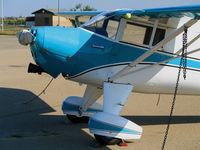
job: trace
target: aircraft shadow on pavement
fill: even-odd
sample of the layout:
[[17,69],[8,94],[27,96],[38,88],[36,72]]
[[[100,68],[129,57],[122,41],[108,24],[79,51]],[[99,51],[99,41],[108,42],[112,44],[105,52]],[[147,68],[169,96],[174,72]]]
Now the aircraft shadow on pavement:
[[[169,116],[123,116],[126,118],[138,124],[139,125],[161,125],[168,124]],[[200,116],[172,116],[171,123],[172,124],[178,124],[195,123],[200,123]]]
[[[0,88],[0,103],[1,101],[0,110],[0,145],[1,149],[7,150],[14,149],[26,150],[45,149],[51,150],[60,149],[95,149],[91,145],[94,141],[93,137],[83,130],[88,130],[88,124],[74,124],[70,123],[64,115],[43,115],[43,113],[48,113],[56,111],[41,99],[39,97],[30,103],[23,104],[31,99],[36,96],[36,95],[29,91],[20,89]],[[168,123],[168,116],[123,116],[139,125],[160,125]],[[200,123],[200,116],[173,116],[171,123],[173,124],[196,123]],[[102,149],[109,149],[107,146]]]
[[[63,115],[42,115],[45,113],[54,112],[55,110],[41,99],[37,98],[33,101],[31,103],[25,104],[24,103],[36,96],[36,95],[29,91],[20,89],[0,88],[0,103],[1,101],[0,110],[0,149],[8,150],[15,149],[25,150],[43,149],[53,150],[58,149],[95,149],[91,146],[94,142],[93,137],[83,130],[88,128],[88,124],[73,124],[69,122],[67,118]],[[108,150],[108,147],[102,148]],[[32,144],[36,142],[38,144]]]

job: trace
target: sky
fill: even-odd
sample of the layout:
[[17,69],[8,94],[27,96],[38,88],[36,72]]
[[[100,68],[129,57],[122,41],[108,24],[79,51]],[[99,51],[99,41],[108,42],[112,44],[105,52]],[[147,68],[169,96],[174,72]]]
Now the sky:
[[[135,9],[153,8],[160,7],[180,6],[187,5],[196,5],[200,4],[200,0],[60,0],[60,8],[64,8],[69,10],[70,8],[74,8],[76,4],[81,3],[84,5],[89,5],[94,8],[98,10],[111,10],[124,8]],[[41,8],[57,8],[58,4],[58,0],[3,0],[4,4],[3,14],[7,17],[13,16],[17,17],[22,16],[31,16],[33,12],[40,9]],[[0,3],[0,16],[2,16],[2,3]]]

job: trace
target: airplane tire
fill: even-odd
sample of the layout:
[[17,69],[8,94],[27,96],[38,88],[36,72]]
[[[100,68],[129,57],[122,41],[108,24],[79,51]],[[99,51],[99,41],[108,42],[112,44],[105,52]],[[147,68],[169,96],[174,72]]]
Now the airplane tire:
[[84,116],[82,117],[78,117],[74,115],[70,115],[68,114],[66,115],[69,120],[73,123],[88,123],[89,119],[89,117]]
[[107,136],[103,136],[94,134],[96,140],[99,144],[104,145],[113,145],[118,144],[118,145],[123,141],[121,139],[117,138],[109,137]]

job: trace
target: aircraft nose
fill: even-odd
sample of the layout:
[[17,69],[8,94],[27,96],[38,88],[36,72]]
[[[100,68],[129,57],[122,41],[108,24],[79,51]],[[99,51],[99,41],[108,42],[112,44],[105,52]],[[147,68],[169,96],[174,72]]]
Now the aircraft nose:
[[31,31],[32,35],[33,33],[34,39],[34,43],[37,47],[38,50],[42,50],[44,46],[44,42],[45,28],[41,27],[37,28],[32,28]]

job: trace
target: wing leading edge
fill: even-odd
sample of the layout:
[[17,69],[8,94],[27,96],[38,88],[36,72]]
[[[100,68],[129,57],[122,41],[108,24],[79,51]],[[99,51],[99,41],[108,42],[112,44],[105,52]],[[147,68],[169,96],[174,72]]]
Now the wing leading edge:
[[67,11],[65,12],[57,12],[56,15],[64,17],[70,19],[68,18],[73,19],[76,17],[87,16],[95,16],[103,12],[104,11]]
[[131,13],[131,15],[141,17],[158,18],[172,18],[170,17],[180,18],[186,16],[191,17],[197,19],[200,17],[200,5],[193,5],[189,6],[182,6],[174,7],[156,8],[149,9],[135,10],[120,10],[115,13],[122,16],[125,15],[127,13]]
[[[123,9],[112,11],[112,13],[122,17],[125,17],[126,14],[129,13],[133,16],[142,17],[155,18],[159,19],[160,18],[172,18],[170,17],[180,18],[186,16],[193,18],[198,19],[200,18],[200,5],[189,5],[191,6],[186,6],[170,7],[160,8],[144,9],[140,10],[128,9]],[[96,16],[106,11],[68,11],[66,12],[57,12],[56,15],[65,17],[66,18],[70,18],[72,19],[76,17],[85,16]]]

